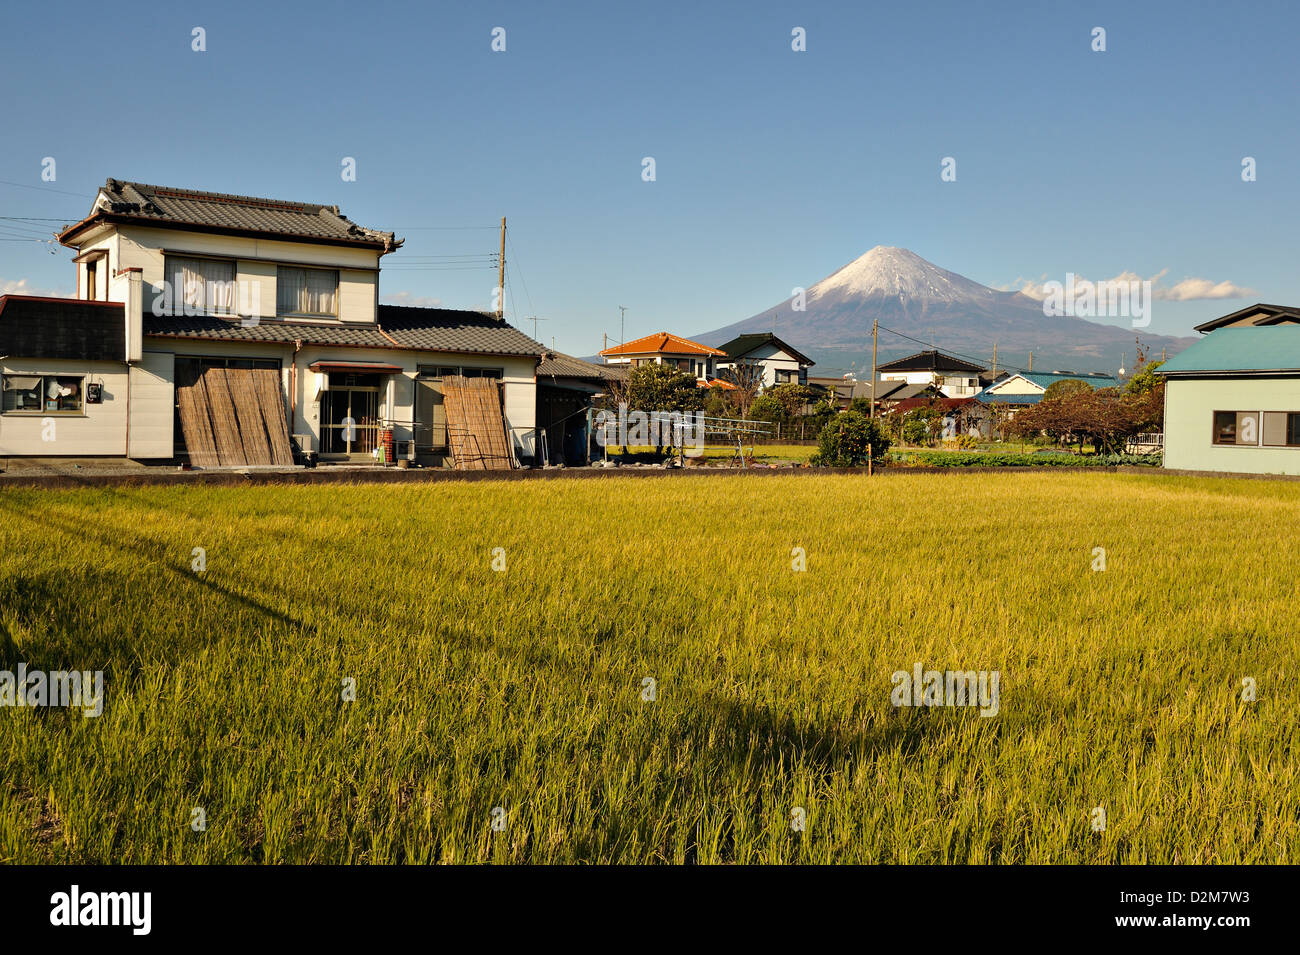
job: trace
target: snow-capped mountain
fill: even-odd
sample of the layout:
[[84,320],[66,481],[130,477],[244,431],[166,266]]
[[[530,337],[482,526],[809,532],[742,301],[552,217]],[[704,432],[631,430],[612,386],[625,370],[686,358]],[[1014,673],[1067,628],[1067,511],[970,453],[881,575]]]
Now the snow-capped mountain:
[[878,246],[806,289],[802,312],[790,298],[750,318],[692,338],[716,346],[742,333],[772,331],[819,362],[813,373],[838,374],[851,368],[869,371],[873,320],[916,341],[882,331],[878,342],[881,363],[931,347],[991,361],[996,342],[1000,368],[1026,367],[1031,351],[1035,370],[1115,371],[1121,361],[1131,366],[1137,337],[1158,356],[1162,348],[1171,354],[1186,347],[1193,339],[1151,335],[1116,317],[1114,323],[1045,315],[1040,302],[1021,293],[996,290],[932,264],[908,249]]

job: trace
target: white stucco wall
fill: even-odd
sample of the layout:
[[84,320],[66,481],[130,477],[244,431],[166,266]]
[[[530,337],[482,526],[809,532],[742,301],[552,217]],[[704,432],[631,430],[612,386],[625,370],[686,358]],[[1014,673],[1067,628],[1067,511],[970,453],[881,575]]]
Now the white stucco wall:
[[[144,310],[149,313],[162,299],[166,255],[190,253],[202,256],[215,256],[235,261],[235,279],[241,285],[240,301],[251,305],[255,300],[260,317],[275,318],[277,265],[326,267],[339,270],[338,320],[354,322],[375,322],[380,253],[372,250],[201,233],[144,226],[123,226],[95,234],[81,245],[81,253],[98,248],[108,249],[109,300],[125,302],[124,279],[116,274],[122,269],[141,268],[144,285]],[[79,297],[87,297],[83,288]]]

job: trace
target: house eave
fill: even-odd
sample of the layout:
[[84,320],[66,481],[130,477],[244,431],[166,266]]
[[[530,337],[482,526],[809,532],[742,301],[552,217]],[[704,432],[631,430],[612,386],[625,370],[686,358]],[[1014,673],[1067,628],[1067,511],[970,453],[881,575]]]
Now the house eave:
[[177,231],[263,239],[289,242],[375,250],[385,254],[401,247],[403,240],[397,238],[390,244],[381,240],[364,238],[351,239],[251,229],[236,229],[220,226],[161,220],[149,217],[117,213],[98,212],[66,229],[57,236],[58,242],[67,247],[77,247],[76,239],[97,225],[133,225],[166,229]]

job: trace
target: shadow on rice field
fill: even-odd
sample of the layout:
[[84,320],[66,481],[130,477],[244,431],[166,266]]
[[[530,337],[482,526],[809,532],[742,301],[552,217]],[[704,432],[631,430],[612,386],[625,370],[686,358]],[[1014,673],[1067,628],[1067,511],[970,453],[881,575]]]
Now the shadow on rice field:
[[[0,861],[161,863],[624,862],[1292,862],[1300,827],[1295,678],[1299,653],[1291,565],[1300,486],[1221,479],[1085,474],[749,477],[370,486],[164,487],[0,491],[0,671],[104,671],[103,715],[72,708],[0,706]],[[966,707],[893,705],[891,674],[933,669],[1001,674],[997,716]]]

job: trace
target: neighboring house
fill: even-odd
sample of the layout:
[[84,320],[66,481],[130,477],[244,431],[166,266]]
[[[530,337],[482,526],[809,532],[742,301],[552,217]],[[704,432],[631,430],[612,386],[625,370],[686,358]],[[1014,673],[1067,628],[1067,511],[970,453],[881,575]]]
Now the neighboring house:
[[936,350],[923,351],[877,367],[877,376],[884,381],[896,381],[911,385],[931,385],[937,388],[948,398],[974,397],[980,390],[980,377],[985,371],[984,367],[942,353]]
[[624,344],[619,344],[600,353],[607,365],[620,365],[630,370],[640,365],[665,365],[694,376],[698,387],[706,388],[718,385],[728,389],[732,384],[718,377],[718,360],[726,358],[728,353],[665,331],[657,332]]
[[822,377],[808,376],[807,385],[813,391],[813,396],[805,406],[803,413],[811,414],[814,407],[825,399],[835,410],[840,411],[847,409],[856,393],[855,389],[861,384],[851,377]]
[[930,394],[902,399],[892,406],[891,411],[897,414],[904,414],[916,408],[936,409],[942,412],[942,428],[940,436],[944,441],[967,435],[974,437],[985,436],[986,428],[982,406],[972,398],[945,398],[932,389]]
[[756,333],[741,335],[720,346],[726,357],[717,359],[716,365],[720,372],[734,368],[737,363],[746,362],[758,365],[762,370],[762,388],[767,389],[779,384],[792,383],[802,385],[808,385],[808,369],[816,363],[771,333]]
[[887,412],[898,409],[905,402],[912,402],[908,407],[916,407],[918,401],[923,403],[932,399],[945,397],[939,388],[931,384],[911,384],[895,380],[882,380],[877,386],[875,402],[879,411]]
[[667,332],[660,332],[605,349],[598,353],[610,365],[619,365],[631,368],[646,364],[658,364],[670,366],[695,377],[700,387],[709,387],[717,382],[717,361],[727,357],[725,352]]
[[1199,327],[1210,331],[1205,337],[1164,363],[1155,371],[1166,378],[1164,433],[1164,467],[1175,469],[1249,473],[1300,474],[1300,326],[1300,309],[1288,310],[1293,318],[1255,322],[1222,322],[1255,310],[1255,316],[1279,307],[1258,305]]
[[1300,324],[1300,307],[1283,306],[1257,303],[1227,315],[1198,325],[1195,330],[1204,333],[1226,327],[1261,327],[1277,325],[1293,325]]
[[535,452],[536,370],[543,347],[494,316],[478,312],[379,305],[379,261],[403,244],[392,233],[363,228],[340,214],[338,207],[160,187],[109,179],[99,192],[88,216],[59,234],[60,242],[76,251],[78,299],[0,298],[0,336],[4,397],[0,418],[0,455],[108,455],[160,460],[189,455],[187,440],[203,441],[198,419],[210,421],[209,444],[224,420],[224,443],[218,439],[221,464],[239,464],[288,429],[302,450],[332,460],[368,459],[388,430],[407,455],[435,462],[448,452],[448,425],[443,409],[443,380],[452,375],[499,380],[505,430],[517,461],[530,463]]
[[1013,410],[1039,403],[1049,386],[1057,381],[1076,380],[1085,382],[1095,389],[1118,386],[1119,381],[1111,376],[1095,373],[1078,373],[1058,371],[1047,373],[1033,372],[1015,373],[1002,377],[976,394],[975,399],[984,405],[999,404]]
[[545,435],[543,464],[584,465],[590,463],[591,412],[593,399],[608,393],[611,384],[626,379],[627,369],[622,366],[598,365],[560,352],[548,351],[543,356],[537,370],[537,426],[540,440]]

